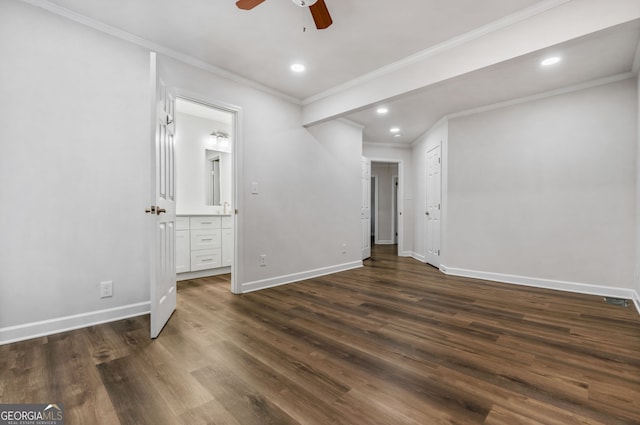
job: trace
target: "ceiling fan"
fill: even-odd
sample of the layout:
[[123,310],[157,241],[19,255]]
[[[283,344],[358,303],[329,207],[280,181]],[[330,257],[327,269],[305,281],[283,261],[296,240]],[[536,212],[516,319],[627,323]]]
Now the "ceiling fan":
[[[292,0],[296,5],[303,7],[309,7],[317,29],[324,29],[328,27],[332,24],[332,20],[324,0]],[[265,1],[266,0],[238,0],[236,3],[237,7],[244,10],[248,10],[252,9]]]

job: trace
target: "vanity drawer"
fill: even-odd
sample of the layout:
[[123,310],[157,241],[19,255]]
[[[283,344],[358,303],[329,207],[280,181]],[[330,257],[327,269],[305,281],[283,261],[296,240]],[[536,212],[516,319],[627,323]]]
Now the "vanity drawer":
[[220,248],[221,246],[221,229],[215,229],[213,230],[191,230],[190,235],[190,244],[191,250],[209,249]]
[[221,249],[211,249],[209,250],[201,250],[195,251],[191,253],[191,271],[196,271],[217,268],[221,267]]
[[190,226],[191,230],[198,229],[221,229],[221,220],[219,216],[191,216],[190,219]]
[[224,228],[228,229],[233,228],[233,216],[222,216],[221,219],[221,227]]

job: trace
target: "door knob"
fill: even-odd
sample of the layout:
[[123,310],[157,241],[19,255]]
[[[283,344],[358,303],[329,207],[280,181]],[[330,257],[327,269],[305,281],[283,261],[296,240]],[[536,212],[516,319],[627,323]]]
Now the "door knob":
[[160,215],[162,213],[166,213],[166,209],[157,207],[157,215]]
[[428,211],[425,213],[428,217],[429,216],[429,212]]
[[145,209],[145,212],[148,213],[155,214],[156,212],[156,208],[155,206],[151,206],[150,208]]

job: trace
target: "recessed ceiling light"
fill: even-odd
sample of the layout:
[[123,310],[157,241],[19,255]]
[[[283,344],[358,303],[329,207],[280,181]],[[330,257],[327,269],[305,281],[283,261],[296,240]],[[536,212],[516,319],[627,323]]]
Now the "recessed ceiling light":
[[304,72],[306,69],[305,65],[300,63],[295,63],[290,66],[291,71],[298,73]]
[[390,132],[393,133],[398,133],[400,132],[400,128],[398,127],[392,127],[391,129],[390,127]]
[[383,114],[389,113],[388,112],[388,108],[384,107],[379,107],[376,111],[377,113],[382,115]]
[[554,57],[550,57],[543,60],[540,64],[545,67],[553,65],[559,63],[561,60],[561,58],[557,56],[552,56]]

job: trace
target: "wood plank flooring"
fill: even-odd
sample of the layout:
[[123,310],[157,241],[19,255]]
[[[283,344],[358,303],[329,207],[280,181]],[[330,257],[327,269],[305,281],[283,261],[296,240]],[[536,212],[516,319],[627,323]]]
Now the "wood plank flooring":
[[149,340],[149,317],[135,318],[0,347],[0,403],[64,403],[67,424],[148,425],[357,424],[478,424],[495,425],[640,424],[640,316],[634,309],[607,305],[602,298],[447,276],[412,259],[395,257],[392,247],[377,247],[363,268],[240,296],[230,295],[228,276],[180,282],[178,292],[178,309],[157,341]]

